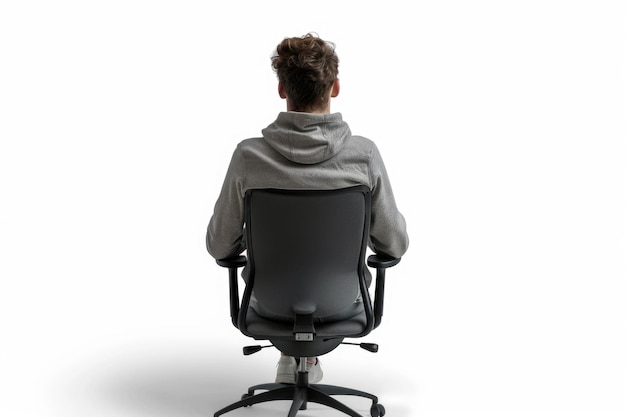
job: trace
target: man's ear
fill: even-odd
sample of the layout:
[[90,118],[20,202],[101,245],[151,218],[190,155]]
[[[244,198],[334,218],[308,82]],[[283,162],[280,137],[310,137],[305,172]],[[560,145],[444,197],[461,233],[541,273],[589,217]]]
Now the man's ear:
[[338,96],[340,91],[340,84],[338,79],[336,79],[333,84],[331,91],[331,97],[333,97],[333,98]]
[[279,82],[278,85],[278,93],[279,95],[282,99],[286,99],[287,97],[286,92],[285,94],[284,88],[281,82]]

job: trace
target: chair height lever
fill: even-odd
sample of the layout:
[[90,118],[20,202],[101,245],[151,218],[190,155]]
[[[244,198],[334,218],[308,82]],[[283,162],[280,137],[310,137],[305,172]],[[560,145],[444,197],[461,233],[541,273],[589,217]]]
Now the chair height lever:
[[378,344],[370,343],[360,343],[342,342],[342,344],[353,345],[359,346],[363,349],[374,353],[378,352]]
[[246,355],[250,355],[260,351],[261,349],[269,347],[273,347],[275,345],[268,345],[264,346],[258,345],[255,345],[251,346],[247,346],[243,347],[243,354]]

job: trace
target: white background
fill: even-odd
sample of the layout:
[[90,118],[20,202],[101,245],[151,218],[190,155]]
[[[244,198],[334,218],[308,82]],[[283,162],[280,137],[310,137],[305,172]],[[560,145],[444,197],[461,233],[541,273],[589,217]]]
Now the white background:
[[[255,136],[284,109],[268,59],[279,40],[313,31],[337,44],[342,92],[332,105],[350,123],[353,133],[375,139],[386,162],[399,205],[408,222],[412,245],[400,265],[389,271],[385,321],[367,340],[381,344],[377,355],[346,345],[323,358],[325,382],[349,385],[378,394],[389,416],[564,416],[623,417],[626,412],[626,219],[626,46],[626,7],[621,1],[336,1],[3,1],[0,6],[0,338],[0,415],[15,416],[206,416],[238,398],[249,385],[273,380],[277,353],[270,348],[246,358],[239,349],[250,342],[229,324],[226,275],[204,251],[204,233],[231,154],[238,141]],[[286,404],[271,404],[231,413],[245,416],[286,414]],[[326,408],[313,406],[301,415],[332,415]],[[367,401],[353,405],[367,416]]]

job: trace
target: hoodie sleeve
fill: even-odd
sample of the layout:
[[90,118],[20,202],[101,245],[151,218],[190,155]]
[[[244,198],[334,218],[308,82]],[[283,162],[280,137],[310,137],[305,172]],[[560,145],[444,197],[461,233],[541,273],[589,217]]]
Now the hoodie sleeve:
[[384,163],[377,147],[375,145],[370,160],[370,172],[372,188],[372,206],[369,247],[377,254],[382,254],[398,258],[402,257],[408,248],[409,240],[406,228],[406,223],[404,218],[397,207],[389,178]]
[[208,253],[216,259],[222,259],[231,256],[240,254],[245,248],[243,241],[244,215],[244,200],[242,180],[245,166],[239,145],[234,152],[224,180],[220,194],[215,204],[214,211],[207,228],[206,243]]

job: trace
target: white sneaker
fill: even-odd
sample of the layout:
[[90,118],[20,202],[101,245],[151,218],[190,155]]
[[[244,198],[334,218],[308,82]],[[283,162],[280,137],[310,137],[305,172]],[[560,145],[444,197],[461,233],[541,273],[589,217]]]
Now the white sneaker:
[[295,358],[290,356],[282,355],[279,360],[277,366],[276,383],[295,384],[295,377],[297,370],[297,366]]
[[318,358],[316,358],[316,360],[315,364],[309,364],[307,361],[307,365],[306,367],[309,375],[308,378],[310,384],[315,384],[321,381],[321,380],[323,376],[323,372],[321,368],[320,362]]

